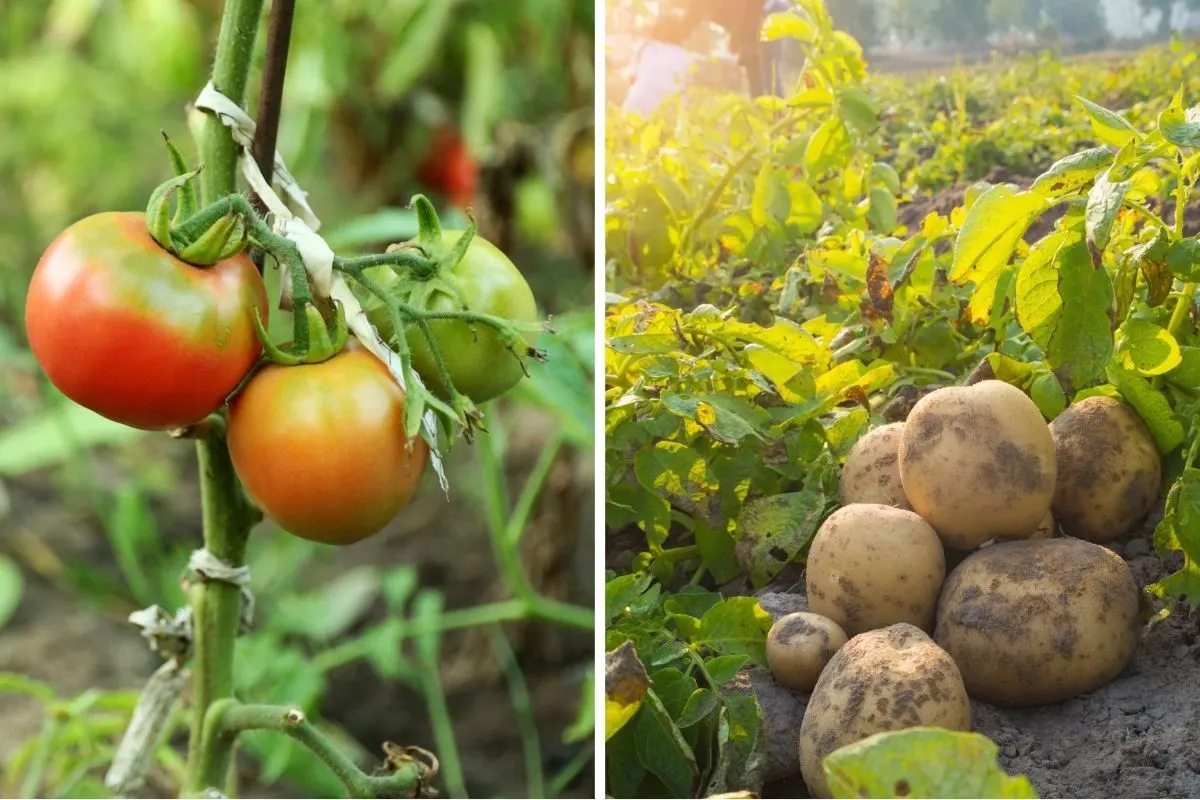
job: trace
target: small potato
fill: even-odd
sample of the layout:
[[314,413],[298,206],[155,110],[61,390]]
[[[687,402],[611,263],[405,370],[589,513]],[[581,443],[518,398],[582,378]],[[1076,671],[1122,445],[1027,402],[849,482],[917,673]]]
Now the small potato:
[[941,542],[933,528],[914,512],[877,504],[854,504],[838,509],[826,519],[813,539],[806,567],[806,591],[811,611],[837,623],[849,636],[901,622],[906,622],[932,632],[937,599],[945,576],[945,556]]
[[915,405],[902,431],[899,456],[899,469],[904,491],[914,510],[931,524],[947,547],[969,552],[990,539],[1031,535],[1051,507],[1056,475],[1055,452],[1049,429],[1037,406],[1021,390],[999,380],[986,380],[968,387],[947,387],[928,394]]
[[876,503],[908,510],[912,508],[902,487],[898,463],[899,445],[904,423],[898,422],[875,428],[858,440],[847,456],[841,475],[840,486],[841,501],[843,505],[858,503]]
[[766,654],[768,665],[777,682],[787,687],[806,692],[811,692],[822,671],[834,655],[847,641],[847,634],[832,620],[814,613],[798,612],[781,617],[771,628],[766,641]]
[[1141,418],[1129,407],[1110,397],[1094,396],[1083,400],[1064,411],[1049,426],[1055,447],[1058,470],[1053,509],[1066,535],[1102,544],[1114,541],[1132,529],[1155,504],[1161,485],[1161,463],[1154,440]]
[[938,727],[954,731],[969,731],[971,723],[969,699],[959,671],[951,657],[919,629],[903,623],[855,636],[831,659],[813,690],[800,728],[799,749],[801,772],[813,798],[831,797],[821,761],[837,749],[882,732],[922,726]]
[[981,549],[964,560],[947,578],[939,604],[935,640],[955,658],[971,696],[1001,706],[1031,706],[1056,703],[1095,690],[1115,679],[1132,661],[1140,639],[1139,588],[1126,562],[1107,548],[1077,539],[1063,538],[1032,541],[1003,542]]

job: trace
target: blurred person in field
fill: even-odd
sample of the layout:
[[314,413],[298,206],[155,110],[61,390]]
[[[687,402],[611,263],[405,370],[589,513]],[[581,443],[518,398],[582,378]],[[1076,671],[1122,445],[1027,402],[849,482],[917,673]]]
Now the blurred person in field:
[[668,0],[670,7],[650,28],[647,41],[635,59],[633,86],[625,103],[626,110],[648,114],[669,96],[683,89],[695,57],[683,44],[702,23],[711,23],[725,30],[729,38],[729,49],[746,73],[751,97],[780,96],[783,89],[782,60],[779,42],[766,42],[759,40],[763,25],[768,15],[789,10],[793,6],[788,0]]

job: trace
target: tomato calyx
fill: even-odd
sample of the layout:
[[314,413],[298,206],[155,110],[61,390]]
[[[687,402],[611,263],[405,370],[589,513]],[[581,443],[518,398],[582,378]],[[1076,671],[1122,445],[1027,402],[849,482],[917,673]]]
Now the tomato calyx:
[[[249,245],[249,232],[244,216],[235,209],[232,203],[219,203],[197,212],[194,182],[202,170],[202,166],[188,170],[181,155],[164,131],[163,135],[176,175],[159,185],[151,194],[146,211],[147,226],[153,239],[162,247],[173,255],[190,264],[201,267],[210,266],[242,252]],[[176,200],[174,216],[170,213],[172,200]]]
[[271,339],[259,315],[255,311],[255,326],[264,350],[263,359],[268,362],[285,366],[320,363],[340,353],[347,343],[348,329],[343,306],[340,302],[333,301],[332,319],[327,322],[315,303],[306,303],[295,313],[304,315],[307,323],[307,341],[276,345]]

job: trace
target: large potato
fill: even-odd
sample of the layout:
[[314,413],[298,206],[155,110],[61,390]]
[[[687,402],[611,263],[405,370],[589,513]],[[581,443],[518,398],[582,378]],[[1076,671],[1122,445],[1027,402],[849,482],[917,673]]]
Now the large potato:
[[854,504],[838,509],[826,519],[813,539],[806,566],[806,591],[811,611],[835,621],[849,636],[903,621],[932,632],[936,604],[945,575],[945,553],[936,532],[915,513],[878,504]]
[[823,671],[813,691],[800,727],[799,752],[802,775],[813,797],[822,798],[831,796],[821,763],[832,751],[881,732],[923,726],[937,727],[957,731],[969,731],[971,721],[969,699],[959,671],[951,657],[919,629],[903,623],[855,636],[839,650]]
[[1129,568],[1121,558],[1107,548],[1077,539],[1055,539],[996,543],[969,556],[947,578],[938,607],[935,640],[952,655],[972,696],[999,705],[1026,706],[1056,703],[1099,688],[1119,675],[1133,660],[1140,636],[1139,589]]
[[985,380],[969,387],[946,387],[923,397],[914,407],[903,429],[900,446],[899,469],[904,491],[914,510],[931,524],[947,547],[969,551],[991,539],[1032,535],[1051,506],[1056,474],[1054,445],[1045,421],[1035,404],[1020,390],[998,380]]
[[843,505],[858,503],[875,503],[911,510],[911,506],[902,487],[898,463],[899,445],[904,423],[893,423],[873,429],[857,441],[847,457],[841,474],[840,485],[841,501]]
[[1053,503],[1054,514],[1066,534],[1097,543],[1111,542],[1129,531],[1155,504],[1161,484],[1161,464],[1154,440],[1140,417],[1129,407],[1110,397],[1094,396],[1073,405],[1056,418],[1049,427],[1055,447],[1058,474]]

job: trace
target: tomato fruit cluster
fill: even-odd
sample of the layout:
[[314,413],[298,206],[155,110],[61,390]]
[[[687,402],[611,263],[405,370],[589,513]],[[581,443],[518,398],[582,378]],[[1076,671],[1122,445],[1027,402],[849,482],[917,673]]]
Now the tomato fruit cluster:
[[403,429],[404,393],[381,362],[352,339],[342,352],[318,364],[265,367],[255,375],[230,403],[227,433],[232,462],[247,491],[268,517],[294,536],[329,544],[348,545],[376,534],[410,502],[427,464],[428,447],[422,439],[408,440]]
[[110,419],[139,429],[164,430],[187,426],[220,409],[263,351],[255,329],[253,308],[266,320],[268,312],[265,286],[252,261],[244,253],[203,269],[186,263],[162,248],[150,235],[143,213],[106,212],[90,216],[70,226],[51,243],[33,273],[26,301],[25,320],[30,347],[51,382],[70,399]]

